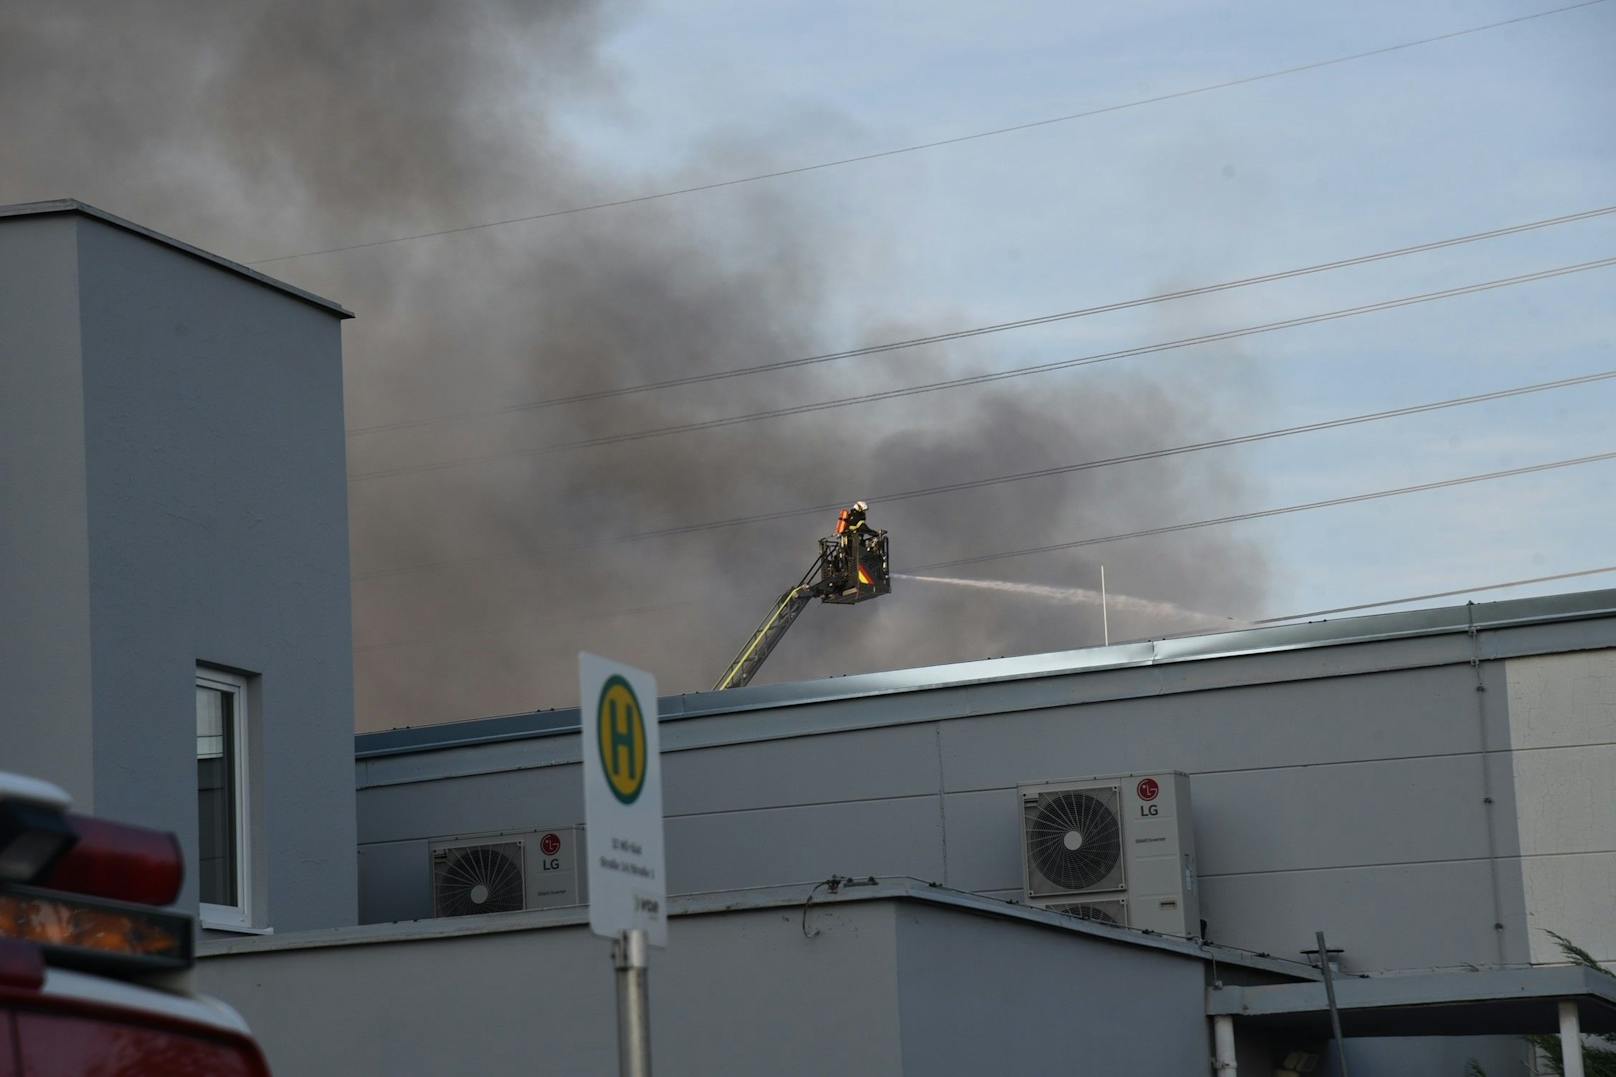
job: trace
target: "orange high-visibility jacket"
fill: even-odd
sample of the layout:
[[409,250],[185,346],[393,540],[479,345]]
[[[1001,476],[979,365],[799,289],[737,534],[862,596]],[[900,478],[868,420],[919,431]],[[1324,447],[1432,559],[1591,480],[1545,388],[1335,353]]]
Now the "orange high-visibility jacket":
[[836,530],[836,535],[841,535],[847,530],[849,513],[849,509],[843,509],[839,514]]

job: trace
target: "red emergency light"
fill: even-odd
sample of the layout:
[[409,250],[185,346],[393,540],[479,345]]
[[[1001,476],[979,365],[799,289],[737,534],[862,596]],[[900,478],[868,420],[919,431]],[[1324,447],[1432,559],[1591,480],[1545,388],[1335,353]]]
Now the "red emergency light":
[[0,884],[14,883],[144,905],[169,905],[178,897],[183,880],[183,855],[176,837],[171,833],[67,812],[70,800],[64,791],[48,782],[0,772]]
[[183,855],[176,837],[172,833],[69,813],[67,823],[78,839],[35,884],[45,888],[148,905],[168,905],[178,897],[183,880]]
[[132,904],[9,884],[0,886],[0,938],[32,943],[49,953],[53,962],[83,968],[116,970],[143,968],[155,971],[184,969],[192,963],[193,926],[188,917]]
[[170,904],[178,897],[183,880],[183,856],[176,837],[170,833],[66,812],[67,795],[55,785],[0,773],[0,942],[9,963],[17,962],[18,942],[41,948],[52,962],[94,969],[178,969],[190,966],[194,926],[188,916],[151,908]]

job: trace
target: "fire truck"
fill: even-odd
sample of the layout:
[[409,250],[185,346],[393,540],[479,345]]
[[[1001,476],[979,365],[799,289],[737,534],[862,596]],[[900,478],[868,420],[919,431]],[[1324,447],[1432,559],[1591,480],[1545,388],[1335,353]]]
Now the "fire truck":
[[[848,514],[844,510],[835,535],[819,539],[819,554],[796,585],[784,592],[715,685],[714,691],[743,687],[749,683],[803,611],[816,597],[825,604],[854,605],[892,592],[888,532],[863,526],[849,531],[846,526]],[[856,504],[862,522],[865,502]]]
[[194,917],[172,910],[183,880],[183,857],[175,835],[70,812],[70,798],[58,787],[36,779],[0,772],[0,1077],[78,1077],[89,1074],[134,1077],[268,1077],[267,1063],[240,1016],[225,1004],[190,991],[196,929]]

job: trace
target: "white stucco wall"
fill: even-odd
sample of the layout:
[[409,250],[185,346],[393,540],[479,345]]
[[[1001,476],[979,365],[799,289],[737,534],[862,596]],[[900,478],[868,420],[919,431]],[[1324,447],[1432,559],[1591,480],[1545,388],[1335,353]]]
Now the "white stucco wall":
[[1616,966],[1616,648],[1514,658],[1506,663],[1512,768],[1516,789],[1521,856],[1532,960],[1541,963],[1563,959],[1549,929],[1566,936],[1605,962]]

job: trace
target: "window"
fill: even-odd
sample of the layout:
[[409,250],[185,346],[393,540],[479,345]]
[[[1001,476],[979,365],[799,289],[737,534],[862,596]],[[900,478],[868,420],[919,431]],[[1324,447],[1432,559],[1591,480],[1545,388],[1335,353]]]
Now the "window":
[[250,905],[247,792],[248,705],[246,680],[238,675],[198,666],[196,678],[196,744],[199,827],[199,894],[203,927],[238,928],[251,927]]

